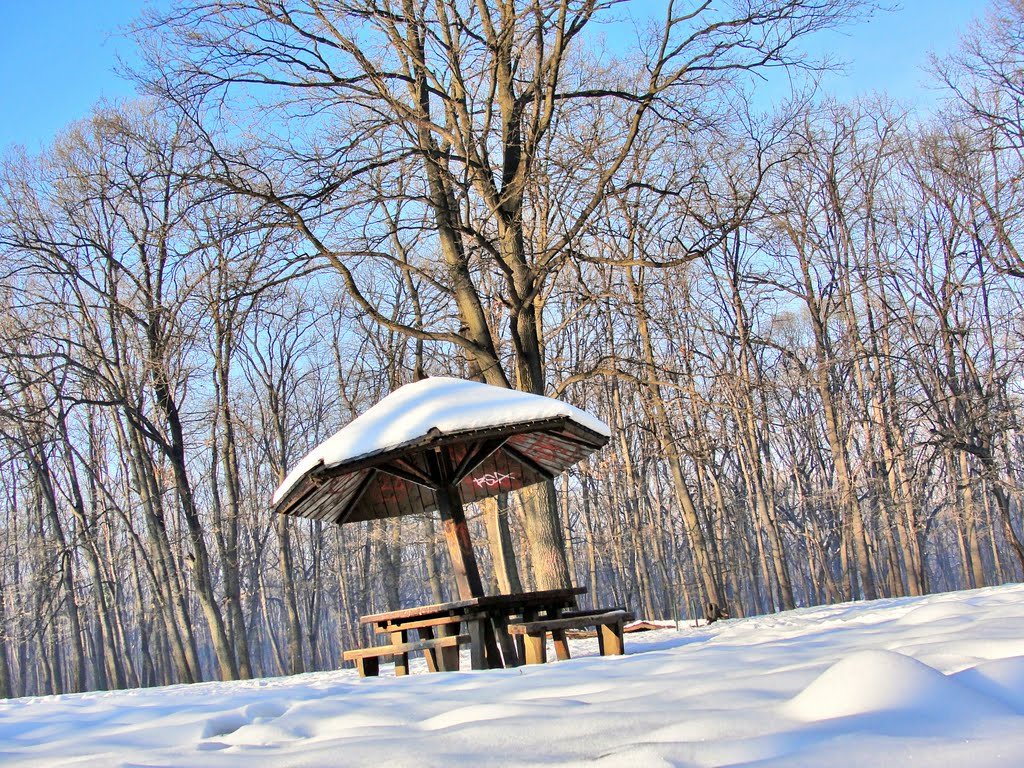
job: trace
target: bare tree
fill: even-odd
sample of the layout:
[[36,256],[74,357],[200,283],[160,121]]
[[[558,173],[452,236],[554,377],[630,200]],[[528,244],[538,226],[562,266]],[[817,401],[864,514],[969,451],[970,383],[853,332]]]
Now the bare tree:
[[[643,62],[602,70],[580,66],[586,30],[611,10],[613,2],[534,3],[402,2],[265,2],[187,3],[149,22],[162,43],[150,47],[159,77],[149,81],[183,105],[204,97],[229,98],[244,88],[291,125],[299,120],[315,138],[297,152],[280,148],[254,162],[222,153],[226,184],[279,205],[319,255],[334,265],[363,311],[383,325],[416,337],[454,344],[463,350],[474,374],[491,383],[542,393],[548,387],[543,365],[541,300],[546,284],[574,256],[580,236],[651,123],[669,113],[683,120],[699,118],[701,101],[739,72],[799,62],[789,50],[802,35],[849,19],[864,6],[852,0],[736,2],[717,7],[708,3],[681,12],[670,2],[663,23],[643,46]],[[416,198],[408,226],[423,229],[426,254],[418,258],[419,275],[441,285],[455,307],[457,322],[427,329],[394,320],[379,311],[359,275],[358,264],[368,257],[390,263],[396,257],[365,222],[401,188]],[[526,522],[538,584],[563,585],[569,577],[551,482],[527,493]],[[502,279],[499,299],[508,311],[506,328],[492,325],[474,271],[491,270]],[[563,163],[560,143],[581,134],[593,152],[593,162]],[[555,211],[537,207],[540,186],[555,181],[567,194]],[[382,201],[362,194],[366,178],[384,172],[389,180]],[[396,182],[394,173],[405,173],[411,163],[422,183],[414,187]],[[512,360],[503,360],[499,352],[503,338],[512,340]],[[355,238],[339,237],[341,228],[361,233]],[[273,178],[260,167],[282,169]]]

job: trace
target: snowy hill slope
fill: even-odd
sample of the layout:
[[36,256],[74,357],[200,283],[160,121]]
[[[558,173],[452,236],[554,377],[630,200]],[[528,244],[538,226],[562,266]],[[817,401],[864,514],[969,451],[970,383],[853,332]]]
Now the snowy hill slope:
[[699,628],[667,629],[627,636],[627,657],[597,658],[594,641],[575,641],[573,661],[519,669],[389,678],[359,680],[350,670],[262,680],[0,701],[0,764],[7,766],[357,766],[386,763],[390,766],[580,765],[619,766],[1024,766],[1024,584],[973,591],[805,609]]

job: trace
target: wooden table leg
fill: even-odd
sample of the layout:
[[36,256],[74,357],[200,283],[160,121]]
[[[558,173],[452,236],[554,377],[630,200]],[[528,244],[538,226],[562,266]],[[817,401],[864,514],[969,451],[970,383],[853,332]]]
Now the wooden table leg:
[[491,622],[497,642],[500,647],[504,667],[509,668],[521,666],[523,665],[522,657],[518,654],[517,645],[507,631],[508,617],[503,615],[495,615]]
[[[527,643],[524,635],[515,635],[514,640],[518,657],[522,663],[531,663],[526,653]],[[537,612],[533,611],[524,611],[521,619],[525,622],[537,620],[538,616]]]
[[[436,658],[439,671],[459,671],[460,665],[460,649],[458,645],[440,648]],[[459,634],[460,624],[449,624],[440,627],[440,637],[454,636]]]
[[523,641],[525,652],[525,663],[529,665],[534,664],[544,664],[546,661],[546,632],[542,632],[519,636]]
[[[435,649],[425,649],[424,654],[429,673],[430,672],[437,672],[440,668]],[[419,638],[426,640],[434,638],[433,627],[419,627],[418,632]]]
[[[409,671],[408,667],[409,661],[408,653],[402,653],[393,655],[396,676],[403,676],[408,675]],[[399,645],[407,642],[408,632],[405,630],[401,630],[390,633],[391,641],[392,645]]]
[[[488,659],[500,661],[494,641],[493,632],[488,632],[489,620],[485,617],[467,620],[467,627],[470,637],[471,669],[480,670],[494,667],[488,663]],[[494,646],[492,654],[489,645]]]
[[599,648],[602,656],[615,655],[624,655],[623,628],[623,623],[619,622],[614,624],[600,625],[598,629]]
[[488,668],[495,669],[501,669],[505,667],[503,656],[493,618],[488,616],[483,623],[485,647],[485,651]]
[[571,658],[565,630],[552,630],[551,633],[557,660],[564,661]]
[[[562,661],[568,660],[571,658],[565,630],[559,629],[551,630],[551,635],[557,660]],[[549,618],[556,619],[562,617],[562,608],[557,608],[548,612]]]
[[375,656],[356,659],[356,666],[360,677],[365,677],[378,676],[379,672],[379,658]]

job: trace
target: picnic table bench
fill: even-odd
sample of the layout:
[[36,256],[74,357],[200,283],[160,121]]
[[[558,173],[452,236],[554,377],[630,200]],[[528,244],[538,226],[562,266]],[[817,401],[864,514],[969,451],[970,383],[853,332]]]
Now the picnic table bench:
[[[361,677],[379,675],[380,656],[391,656],[394,660],[396,676],[408,675],[408,653],[422,650],[431,654],[428,658],[432,658],[437,671],[458,671],[458,647],[471,641],[469,634],[462,634],[423,639],[411,642],[394,642],[385,646],[374,646],[366,648],[344,651],[344,659],[355,662]],[[455,648],[454,665],[450,665],[449,656],[443,652],[451,648]],[[442,653],[436,654],[439,649]]]
[[[471,668],[476,669],[511,667],[542,662],[547,655],[536,646],[543,646],[548,631],[555,640],[557,659],[568,659],[569,655],[565,629],[590,626],[598,627],[602,655],[623,653],[622,624],[629,616],[624,609],[580,611],[574,610],[576,597],[587,591],[581,587],[504,595],[490,595],[369,615],[360,618],[361,624],[373,626],[375,633],[390,636],[389,644],[345,651],[344,658],[357,664],[361,677],[378,675],[380,657],[392,656],[397,676],[408,674],[408,654],[423,651],[430,671],[457,671],[459,667],[459,648],[469,645]],[[408,631],[417,631],[418,640],[409,641]]]
[[570,659],[566,630],[593,626],[597,628],[600,655],[624,655],[623,627],[626,622],[634,617],[623,608],[582,611],[566,612],[555,618],[510,624],[506,627],[510,634],[524,636],[525,664],[541,664],[547,661],[546,636],[550,632],[558,661]]

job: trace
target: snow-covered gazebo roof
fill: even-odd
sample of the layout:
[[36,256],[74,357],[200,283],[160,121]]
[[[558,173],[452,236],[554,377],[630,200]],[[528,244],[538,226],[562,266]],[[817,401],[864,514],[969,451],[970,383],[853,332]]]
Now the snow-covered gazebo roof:
[[604,422],[575,407],[555,399],[459,379],[437,377],[400,387],[309,453],[293,469],[273,495],[272,505],[277,512],[340,523],[397,516],[436,509],[435,491],[450,485],[457,489],[463,504],[503,491],[514,490],[552,477],[607,443],[610,433]]

